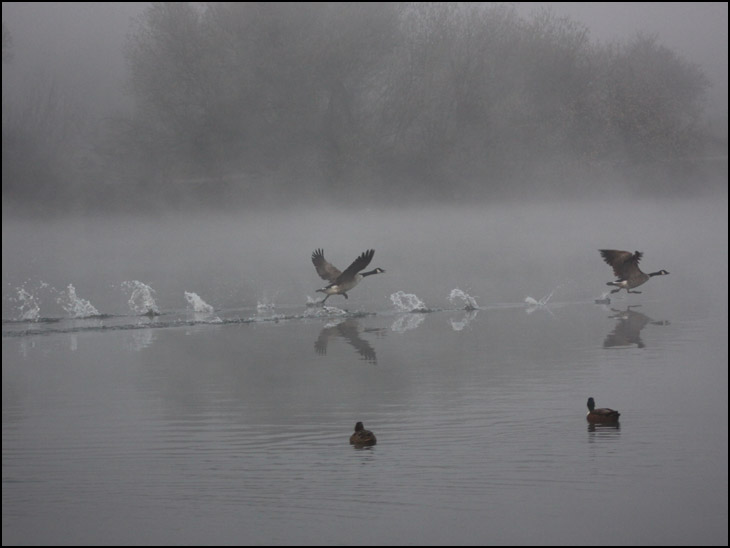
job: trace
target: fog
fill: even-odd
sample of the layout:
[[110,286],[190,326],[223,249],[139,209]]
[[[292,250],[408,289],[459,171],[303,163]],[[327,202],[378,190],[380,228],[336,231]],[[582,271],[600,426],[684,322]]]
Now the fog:
[[725,190],[727,173],[727,5],[715,3],[521,4],[353,4],[15,3],[3,3],[3,206],[5,214],[50,215],[226,210],[329,204],[384,206],[551,199],[558,195],[572,198],[696,196]]
[[[602,203],[550,202],[535,204],[401,208],[334,209],[325,207],[307,209],[294,215],[286,211],[241,214],[184,214],[138,219],[131,224],[126,216],[45,221],[3,219],[3,319],[20,320],[27,302],[18,298],[22,290],[32,296],[42,318],[74,317],[62,307],[69,284],[101,314],[127,315],[141,313],[130,306],[129,283],[140,281],[153,289],[158,312],[189,310],[186,293],[194,293],[215,310],[255,309],[260,303],[299,308],[323,295],[314,292],[323,285],[310,260],[311,252],[322,247],[328,260],[343,271],[364,249],[376,249],[370,268],[382,267],[387,273],[368,278],[350,292],[350,298],[331,296],[326,304],[350,309],[393,310],[392,296],[398,292],[415,295],[428,308],[462,308],[467,304],[449,297],[457,287],[475,299],[478,306],[526,303],[592,302],[605,296],[614,273],[601,259],[598,248],[637,249],[646,253],[641,264],[645,272],[667,269],[672,275],[649,280],[641,295],[628,297],[628,304],[667,299],[689,306],[717,306],[717,314],[726,315],[727,247],[727,203],[702,200],[655,200],[639,202],[608,200]],[[629,296],[616,295],[620,302]]]
[[[346,544],[356,529],[373,545],[400,542],[475,544],[548,543],[648,544],[675,540],[723,544],[727,535],[727,436],[705,418],[725,411],[727,403],[727,204],[720,199],[552,201],[421,207],[314,208],[218,214],[162,211],[158,217],[125,215],[44,219],[3,219],[3,468],[7,478],[3,511],[5,543],[48,543],[59,536],[83,543],[164,543]],[[341,270],[366,248],[376,249],[372,264],[387,271],[364,280],[345,298],[330,296],[326,307],[309,306],[322,284],[309,258],[317,247]],[[637,295],[611,295],[609,305],[598,305],[614,275],[597,252],[605,246],[644,251],[644,270],[668,269],[670,275],[650,279]],[[621,409],[621,429],[586,431],[585,398]],[[378,435],[378,445],[366,454],[347,444],[353,420],[361,420]],[[130,287],[150,287],[159,316],[149,317],[134,304]],[[66,308],[71,287],[100,314],[89,317]],[[591,503],[606,507],[609,519],[626,527],[596,527]],[[186,300],[190,292],[212,307],[211,314]],[[470,300],[451,297],[457,288],[469,296]],[[35,320],[25,314],[32,299]]]
[[522,3],[520,8],[528,12],[541,6],[550,6],[559,12],[580,22],[588,27],[593,38],[599,41],[623,41],[639,31],[657,35],[661,42],[678,52],[688,60],[701,66],[711,80],[707,110],[709,117],[722,119],[727,117],[728,77],[727,69],[728,63],[727,33],[728,21],[727,6],[710,2],[688,3],[679,2],[674,3],[628,2],[606,3],[567,2],[543,3]]
[[[2,306],[3,328],[3,543],[264,544],[576,544],[727,543],[727,431],[706,419],[727,411],[727,155],[727,3],[2,3],[3,10]],[[323,284],[310,259],[317,248],[341,271],[366,249],[376,250],[369,267],[386,270],[318,307]],[[641,250],[643,271],[668,270],[640,287],[641,294],[608,294],[615,276],[598,249]],[[585,429],[586,397],[621,410],[622,427]],[[346,443],[357,419],[376,432],[379,444],[362,452]]]
[[[3,3],[3,245],[4,319],[17,316],[10,298],[23,283],[47,283],[60,292],[72,283],[103,312],[123,312],[127,298],[107,285],[142,279],[160,291],[166,307],[184,306],[184,291],[198,291],[214,308],[248,306],[269,295],[295,304],[318,285],[308,260],[313,249],[323,247],[331,261],[343,269],[363,249],[376,248],[375,262],[389,273],[357,290],[366,300],[376,285],[379,294],[424,287],[429,298],[443,301],[454,284],[497,302],[521,302],[527,294],[538,300],[569,281],[576,298],[594,298],[596,278],[610,280],[594,249],[618,247],[650,253],[648,243],[658,246],[657,264],[681,242],[684,255],[697,245],[682,229],[701,218],[724,235],[727,223],[727,3],[485,4],[470,8],[427,4],[246,4],[241,6],[129,3]],[[726,272],[727,253],[719,254],[719,272]],[[720,204],[708,218],[702,208]],[[185,49],[195,35],[197,49]]]
[[[13,60],[16,70],[24,76],[38,73],[59,79],[60,85],[84,96],[104,109],[117,106],[124,101],[125,72],[123,47],[133,19],[142,13],[148,4],[143,2],[64,3],[44,2],[3,2],[3,22],[13,35]],[[699,64],[711,80],[710,97],[708,112],[713,118],[727,116],[727,96],[728,90],[727,5],[715,2],[676,2],[664,3],[648,2],[614,3],[537,2],[533,3],[516,3],[521,13],[528,15],[545,6],[586,26],[595,41],[620,41],[628,39],[637,32],[656,34],[662,43],[676,51],[690,62]]]

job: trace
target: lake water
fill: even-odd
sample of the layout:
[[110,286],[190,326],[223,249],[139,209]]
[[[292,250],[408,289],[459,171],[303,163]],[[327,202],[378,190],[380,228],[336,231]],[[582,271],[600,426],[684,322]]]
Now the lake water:
[[[728,544],[728,430],[727,197],[714,202],[502,205],[483,208],[341,212],[322,219],[322,211],[250,215],[33,222],[3,218],[3,327],[2,350],[3,544],[692,544]],[[325,308],[309,305],[322,285],[308,258],[317,246],[341,269],[368,247],[377,249],[373,263],[387,273],[368,278],[345,298],[330,297]],[[596,250],[607,247],[644,251],[643,270],[667,269],[671,275],[651,279],[638,295],[612,295],[610,304],[599,304],[613,275]],[[585,418],[587,397],[622,412],[619,427],[589,427]],[[347,442],[357,420],[378,435],[375,447],[355,448]]]

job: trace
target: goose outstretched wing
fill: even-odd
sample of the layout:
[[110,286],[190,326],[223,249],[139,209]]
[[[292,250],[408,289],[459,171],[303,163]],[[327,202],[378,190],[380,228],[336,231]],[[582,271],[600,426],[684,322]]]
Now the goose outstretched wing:
[[605,262],[612,267],[616,277],[620,279],[628,279],[633,277],[641,272],[638,265],[643,255],[640,251],[633,253],[627,251],[603,249],[599,251]]
[[334,282],[338,277],[342,275],[341,271],[335,267],[324,258],[323,249],[316,249],[312,254],[312,261],[319,276],[323,279],[330,282]]
[[337,277],[337,281],[341,282],[341,281],[354,278],[356,274],[366,268],[371,261],[374,255],[374,250],[370,249],[362,253],[358,258],[354,260],[352,264],[343,272]]

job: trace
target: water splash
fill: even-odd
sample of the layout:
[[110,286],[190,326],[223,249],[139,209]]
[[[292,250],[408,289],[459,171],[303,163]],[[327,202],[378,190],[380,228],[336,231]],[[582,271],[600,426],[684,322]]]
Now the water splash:
[[28,280],[20,286],[16,288],[16,297],[8,297],[8,301],[17,305],[16,308],[19,314],[15,319],[18,321],[32,321],[37,322],[46,320],[41,315],[41,309],[49,299],[53,298],[58,295],[58,291],[49,284],[41,280],[34,282]]
[[313,307],[321,305],[323,299],[315,297],[315,298],[308,296],[307,294],[307,299],[306,306],[309,307]]
[[258,301],[257,302],[257,312],[259,313],[263,313],[272,311],[276,309],[276,307],[274,303],[273,303],[260,300]]
[[471,296],[458,288],[454,288],[451,292],[449,296],[449,300],[453,305],[457,305],[457,299],[460,299],[464,304],[463,309],[469,311],[478,310],[478,305],[475,299]]
[[17,297],[9,299],[13,302],[18,303],[17,309],[19,313],[18,320],[23,321],[38,321],[40,317],[40,305],[36,296],[26,291],[25,287],[19,287],[17,290]]
[[194,292],[187,292],[187,290],[184,294],[189,306],[187,307],[193,312],[203,314],[214,314],[214,308],[206,302]]
[[149,286],[141,282],[135,280],[122,282],[121,286],[125,290],[131,293],[128,304],[132,313],[136,315],[142,315],[155,316],[160,314],[159,309],[156,303],[154,296],[155,291]]
[[414,294],[407,294],[402,291],[399,291],[390,295],[391,301],[399,312],[428,312],[429,310],[421,300]]
[[303,316],[307,318],[327,317],[334,316],[344,316],[348,315],[348,312],[335,306],[321,305],[319,300],[315,302],[308,302]]
[[526,314],[532,314],[534,311],[539,309],[546,310],[551,314],[549,315],[554,315],[548,306],[548,304],[553,295],[556,290],[554,290],[539,300],[537,300],[529,296],[525,298],[525,302],[527,306]]
[[307,295],[306,309],[304,315],[306,317],[317,317],[340,316],[344,316],[349,315],[349,312],[336,306],[332,306],[327,304],[322,304],[322,298],[313,298]]
[[[271,312],[275,310],[276,306],[274,301],[278,293],[277,291],[274,296],[270,296],[268,291],[265,291],[263,297],[257,300],[257,310],[258,314]],[[309,306],[312,301],[308,296],[307,306]]]
[[65,292],[63,292],[56,298],[56,302],[60,305],[69,316],[73,318],[86,318],[100,315],[98,311],[88,300],[78,297],[75,289],[73,285],[69,284]]
[[554,294],[555,290],[554,290],[539,300],[537,300],[529,296],[525,297],[525,302],[528,306],[533,307],[539,307],[546,306]]

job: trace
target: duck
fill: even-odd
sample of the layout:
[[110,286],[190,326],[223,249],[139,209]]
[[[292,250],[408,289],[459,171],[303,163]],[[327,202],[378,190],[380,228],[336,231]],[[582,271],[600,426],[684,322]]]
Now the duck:
[[371,431],[364,429],[364,426],[362,422],[357,422],[355,426],[355,430],[350,439],[350,444],[360,446],[370,446],[375,445],[377,441],[375,435]]
[[587,406],[589,410],[587,417],[587,422],[594,424],[613,424],[617,423],[620,415],[619,411],[607,408],[595,408],[595,402],[593,397],[589,397],[587,401]]
[[618,279],[613,282],[608,282],[607,285],[618,287],[611,291],[612,294],[624,289],[629,293],[642,293],[639,291],[632,291],[632,290],[648,281],[651,277],[670,274],[664,269],[655,272],[645,273],[639,269],[638,264],[644,253],[637,251],[633,253],[626,251],[616,250],[600,249],[599,251],[605,262],[612,267],[615,275]]
[[372,259],[375,251],[372,249],[367,250],[361,254],[342,272],[325,259],[323,249],[316,249],[312,254],[312,261],[318,275],[323,279],[331,283],[325,287],[315,291],[325,293],[325,297],[319,304],[324,304],[329,297],[333,295],[341,295],[348,299],[347,292],[353,288],[364,278],[371,275],[384,273],[386,271],[381,268],[376,268],[367,272],[360,272],[368,266]]

